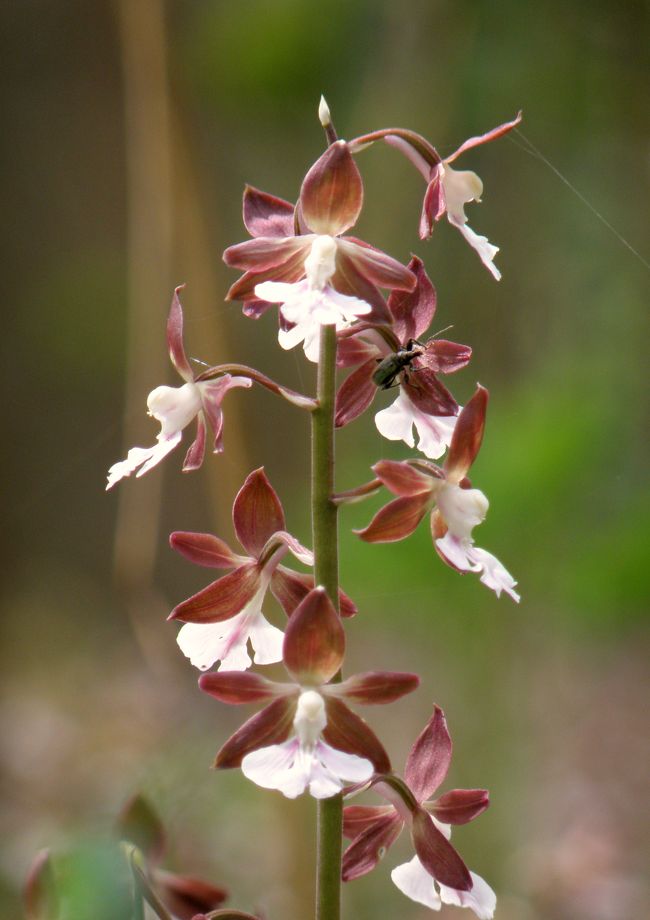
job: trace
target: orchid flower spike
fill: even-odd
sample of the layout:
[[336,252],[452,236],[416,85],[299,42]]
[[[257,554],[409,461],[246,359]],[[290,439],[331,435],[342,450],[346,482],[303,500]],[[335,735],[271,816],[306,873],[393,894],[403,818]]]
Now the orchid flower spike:
[[167,341],[171,361],[185,383],[179,387],[158,386],[147,397],[148,413],[161,424],[161,430],[157,437],[157,443],[149,448],[134,447],[130,449],[126,459],[112,465],[109,470],[107,489],[111,488],[122,479],[136,472],[136,477],[140,477],[155,466],[180,443],[184,429],[196,418],[197,422],[197,434],[185,457],[183,471],[197,470],[202,464],[205,452],[208,420],[213,430],[214,436],[213,452],[218,453],[223,451],[222,431],[223,427],[223,415],[221,404],[227,391],[234,387],[250,387],[253,383],[248,377],[225,375],[210,380],[197,380],[186,356],[183,341],[183,315],[179,295],[184,286],[175,288],[167,324]]

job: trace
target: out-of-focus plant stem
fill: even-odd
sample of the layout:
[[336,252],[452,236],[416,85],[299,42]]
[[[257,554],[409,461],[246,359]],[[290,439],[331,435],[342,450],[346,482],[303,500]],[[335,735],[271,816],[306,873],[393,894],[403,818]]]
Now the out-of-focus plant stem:
[[[334,488],[334,422],[336,355],[336,330],[334,325],[321,325],[317,391],[318,407],[312,412],[312,517],[315,583],[324,586],[333,604],[338,607],[338,551],[337,506],[332,499]],[[342,797],[338,795],[318,802],[316,920],[340,920],[342,827]]]

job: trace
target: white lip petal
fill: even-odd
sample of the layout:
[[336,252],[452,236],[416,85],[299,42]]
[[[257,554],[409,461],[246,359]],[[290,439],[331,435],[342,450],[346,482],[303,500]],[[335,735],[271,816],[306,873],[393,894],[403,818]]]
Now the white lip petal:
[[179,431],[164,439],[160,439],[157,444],[149,448],[134,447],[130,449],[125,460],[113,464],[109,469],[106,489],[110,489],[121,479],[129,476],[138,469],[137,477],[141,476],[156,465],[177,446],[182,437],[183,432]]
[[376,413],[375,418],[375,423],[378,430],[383,436],[390,440],[402,440],[410,447],[414,447],[412,404],[404,394],[400,393],[392,405]]
[[321,762],[333,775],[346,782],[363,782],[371,777],[374,772],[373,764],[365,758],[335,749],[323,741],[319,741],[316,747],[316,755]]
[[254,660],[256,664],[271,664],[282,660],[282,647],[284,634],[281,630],[269,623],[263,615],[260,613],[251,620],[249,627],[249,637],[255,653]]
[[478,547],[472,547],[471,555],[476,563],[482,570],[480,581],[495,592],[498,598],[503,590],[516,602],[520,602],[520,595],[513,589],[517,583],[511,575],[494,555]]
[[453,483],[444,482],[439,488],[436,498],[436,502],[450,533],[462,540],[471,538],[473,528],[480,524],[485,519],[489,506],[489,502],[485,495],[479,490],[474,488],[464,489]]
[[199,387],[191,381],[178,387],[159,386],[150,393],[147,400],[148,411],[161,425],[161,437],[167,438],[183,430],[198,413],[201,408],[201,399]]
[[305,788],[307,779],[299,769],[295,769],[296,762],[299,751],[299,744],[297,738],[292,738],[282,743],[269,746],[249,753],[242,760],[241,768],[244,775],[253,782],[262,787],[281,791],[288,797],[293,798],[299,795]]
[[493,920],[496,904],[496,895],[489,885],[477,874],[470,872],[473,884],[471,891],[458,891],[443,885],[439,884],[441,899],[443,903],[470,908],[480,920]]
[[389,440],[403,440],[410,448],[415,446],[413,431],[414,425],[419,437],[418,449],[430,459],[437,459],[443,455],[450,443],[457,420],[457,416],[431,416],[418,409],[404,392],[401,392],[393,404],[375,414],[375,423],[380,433]]
[[435,889],[433,878],[425,870],[417,855],[409,862],[395,867],[391,873],[391,879],[400,891],[408,897],[418,903],[437,911],[441,910],[441,900]]
[[217,661],[221,661],[225,670],[245,670],[250,666],[251,662],[246,650],[247,633],[242,627],[245,614],[241,613],[225,621],[209,624],[185,623],[177,635],[177,642],[181,650],[194,666],[202,670],[207,670]]

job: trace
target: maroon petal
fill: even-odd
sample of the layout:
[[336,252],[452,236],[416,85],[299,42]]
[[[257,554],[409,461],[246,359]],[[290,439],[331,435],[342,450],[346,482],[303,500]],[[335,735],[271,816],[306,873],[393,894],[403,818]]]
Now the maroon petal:
[[414,274],[417,280],[416,287],[411,291],[394,291],[389,295],[388,306],[394,318],[394,331],[404,346],[412,339],[417,340],[427,331],[435,315],[437,298],[435,289],[428,276],[419,257],[413,256],[408,265],[408,270]]
[[118,817],[116,825],[116,831],[120,838],[129,841],[140,849],[149,863],[158,863],[163,855],[166,843],[164,828],[159,817],[147,800],[142,795],[134,795],[123,807]]
[[255,299],[245,301],[242,307],[242,313],[247,317],[257,320],[269,310],[277,305],[269,302]]
[[276,281],[295,282],[305,276],[304,264],[305,256],[304,250],[299,250],[292,255],[283,263],[269,269],[257,271],[248,271],[230,287],[225,297],[226,301],[237,300],[256,300],[255,291],[256,285],[269,280]]
[[223,255],[224,262],[229,266],[238,268],[247,271],[261,272],[283,265],[297,253],[301,253],[304,261],[313,239],[308,236],[300,237],[260,237],[245,241],[227,248]]
[[419,677],[415,674],[398,672],[372,671],[355,675],[336,685],[332,685],[332,690],[338,694],[339,692],[347,698],[362,704],[383,704],[392,702],[415,690],[419,684]]
[[446,793],[434,801],[425,805],[426,810],[443,823],[457,825],[466,824],[484,812],[489,804],[489,794],[487,790],[479,789],[457,789]]
[[225,889],[213,885],[202,880],[191,877],[178,875],[164,871],[156,870],[153,877],[166,905],[173,915],[181,920],[192,920],[198,912],[210,911],[216,908],[226,900],[228,893]]
[[373,764],[377,772],[382,773],[390,772],[391,768],[390,761],[386,752],[377,737],[364,720],[357,716],[341,701],[332,697],[326,697],[325,702],[327,717],[327,724],[322,734],[324,740],[334,748],[341,751],[354,754],[369,759]]
[[434,373],[427,368],[418,368],[416,373],[410,375],[409,379],[402,382],[402,386],[411,401],[420,411],[433,416],[452,416],[458,413],[458,404],[447,388],[439,381]]
[[303,218],[314,233],[337,236],[355,224],[361,211],[363,200],[363,186],[361,176],[345,141],[337,141],[331,145],[309,170],[302,184],[300,195],[300,204]]
[[242,558],[233,553],[227,543],[213,535],[204,533],[182,532],[178,531],[172,533],[169,538],[171,547],[194,564],[215,568],[231,568],[241,563]]
[[197,432],[195,440],[191,445],[186,454],[183,465],[182,470],[186,472],[201,468],[205,454],[206,440],[206,426],[205,417],[203,412],[199,412],[197,419]]
[[408,756],[404,774],[406,782],[418,802],[422,802],[429,798],[442,783],[447,775],[452,753],[452,744],[443,711],[435,704],[432,717],[416,740]]
[[221,769],[239,767],[244,756],[254,750],[286,740],[291,731],[296,705],[296,697],[277,699],[247,721],[230,737],[217,754],[214,766]]
[[374,543],[395,542],[405,538],[412,534],[428,510],[429,496],[428,492],[415,495],[397,498],[379,510],[365,529],[353,531],[366,542]]
[[393,322],[385,300],[375,284],[369,281],[359,269],[354,262],[340,251],[337,255],[337,269],[332,279],[332,286],[341,293],[359,298],[369,304],[372,308],[372,312],[363,316],[364,322],[389,325]]
[[426,190],[420,219],[419,232],[420,239],[425,240],[429,238],[432,234],[435,221],[439,220],[445,212],[446,208],[446,204],[443,186],[440,177],[441,168],[439,164],[432,171],[431,177]]
[[339,389],[336,397],[335,426],[339,428],[344,426],[362,414],[371,403],[374,398],[377,388],[371,379],[377,365],[374,357],[363,364],[347,377]]
[[183,341],[183,314],[178,292],[183,290],[186,285],[179,285],[174,292],[167,323],[166,331],[168,348],[171,361],[176,369],[184,380],[191,381],[194,376],[190,365],[185,353]]
[[478,384],[477,389],[458,417],[444,467],[448,481],[455,483],[460,482],[466,475],[479,451],[483,438],[488,397],[488,391]]
[[382,460],[373,465],[372,469],[388,489],[396,495],[405,496],[411,496],[431,491],[432,483],[432,477],[416,469],[405,461]]
[[353,805],[344,807],[343,812],[343,836],[352,839],[356,837],[362,832],[377,823],[378,819],[390,815],[395,815],[396,811],[392,805],[376,806],[364,806]]
[[370,358],[378,357],[380,353],[376,346],[365,341],[358,336],[343,336],[339,335],[337,347],[337,367],[342,367],[355,366],[366,361]]
[[344,852],[342,863],[342,879],[347,882],[365,875],[374,869],[377,864],[383,857],[388,848],[395,842],[403,827],[403,821],[395,811],[390,814],[382,816],[360,834]]
[[[279,565],[271,579],[271,591],[281,605],[288,616],[292,615],[297,606],[314,587],[314,579],[313,575],[295,572]],[[353,601],[339,588],[339,599],[340,617],[347,617],[354,616],[357,612],[357,608]]]
[[244,192],[243,201],[243,222],[252,237],[289,237],[294,235],[294,205],[282,199],[247,185]]
[[257,564],[249,563],[241,566],[211,584],[201,591],[176,606],[168,618],[195,623],[214,623],[229,619],[241,611],[258,590],[260,582],[260,573]]
[[507,133],[522,121],[522,112],[520,111],[514,119],[495,128],[482,135],[472,137],[467,140],[452,154],[444,161],[448,163],[452,162],[465,151],[493,140]]
[[455,372],[463,368],[469,363],[472,353],[471,347],[441,339],[431,339],[426,344],[424,352],[418,357],[418,363],[425,366],[435,373],[443,373],[447,374]]
[[339,670],[343,661],[345,646],[345,634],[339,617],[325,589],[320,586],[310,591],[292,614],[285,632],[283,646],[283,659],[285,666],[293,678],[300,684],[321,685],[330,680]]
[[224,374],[213,380],[200,382],[202,407],[208,419],[214,433],[213,451],[220,454],[223,450],[223,417],[222,402],[229,389],[240,387],[252,387],[252,379],[242,376],[234,376],[230,374]]
[[285,521],[282,506],[262,467],[254,471],[248,476],[236,497],[233,506],[233,524],[239,541],[252,556],[259,557],[268,539],[277,532],[285,530]]
[[223,702],[231,704],[241,704],[271,699],[279,694],[277,686],[258,674],[247,671],[219,671],[202,674],[198,681],[200,689]]
[[366,279],[378,287],[391,289],[396,288],[409,291],[414,290],[417,282],[416,276],[400,262],[381,251],[371,246],[346,238],[339,240],[339,263],[345,259],[351,260]]
[[435,825],[431,817],[424,810],[420,809],[414,815],[412,825],[412,837],[415,850],[422,864],[429,874],[440,883],[460,891],[466,891],[471,889],[472,883],[471,875],[461,858],[453,847]]

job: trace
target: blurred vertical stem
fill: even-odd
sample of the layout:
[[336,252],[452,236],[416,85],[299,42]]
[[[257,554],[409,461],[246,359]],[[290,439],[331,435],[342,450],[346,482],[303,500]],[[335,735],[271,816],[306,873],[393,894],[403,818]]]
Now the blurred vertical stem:
[[[337,508],[331,499],[334,489],[334,422],[336,355],[336,329],[334,325],[322,325],[320,332],[320,347],[317,384],[318,407],[312,414],[312,517],[315,583],[325,587],[332,602],[338,608],[338,553]],[[342,819],[342,795],[318,801],[316,920],[340,920],[341,882]]]

